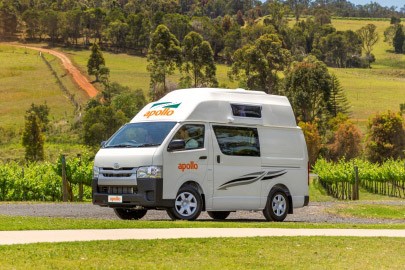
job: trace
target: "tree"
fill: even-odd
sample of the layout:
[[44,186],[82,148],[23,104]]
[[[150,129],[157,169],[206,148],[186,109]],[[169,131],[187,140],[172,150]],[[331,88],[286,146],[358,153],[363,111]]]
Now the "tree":
[[[149,49],[147,58],[148,64],[147,69],[150,73],[151,81],[151,89],[154,89],[156,85],[162,84],[162,91],[164,94],[167,90],[166,84],[166,80],[167,76],[173,74],[176,67],[181,65],[181,50],[179,42],[173,34],[169,30],[165,25],[159,25],[154,32],[151,37],[151,41]],[[153,100],[158,97],[163,93],[158,93],[151,91],[150,96]]]
[[22,137],[22,144],[25,148],[25,159],[30,162],[44,160],[44,145],[45,137],[42,131],[42,125],[41,121],[38,116],[34,111],[28,110],[25,116],[25,126]]
[[228,75],[231,80],[235,79],[239,80],[249,89],[261,90],[267,93],[277,93],[278,77],[278,72],[282,71],[289,65],[291,56],[290,52],[282,46],[282,42],[278,35],[272,34],[266,34],[257,39],[252,45],[246,45],[235,52],[233,59],[234,62]]
[[14,2],[10,1],[0,1],[0,35],[12,35],[16,32],[18,24],[18,14],[15,7],[14,6]]
[[298,125],[303,131],[305,139],[307,145],[309,162],[310,165],[314,165],[318,157],[320,150],[322,146],[321,137],[319,134],[317,125],[315,123],[305,122],[299,122]]
[[340,83],[336,75],[332,73],[331,78],[331,90],[329,102],[329,111],[331,112],[332,116],[332,117],[336,117],[339,113],[346,115],[349,113],[350,106],[346,96]]
[[319,8],[315,10],[315,23],[316,23],[322,26],[323,25],[332,23],[331,22],[331,15],[329,11],[325,9],[321,8]]
[[147,102],[142,89],[138,89],[134,91],[127,91],[120,94],[114,97],[112,101],[112,105],[115,110],[121,110],[125,115],[128,119],[132,119],[147,103]]
[[405,39],[405,35],[403,31],[403,28],[401,24],[397,24],[399,25],[396,25],[395,33],[393,38],[393,42],[394,50],[396,53],[402,53],[403,51],[403,47]]
[[107,139],[115,133],[117,129],[127,122],[127,119],[124,114],[121,110],[117,110],[111,106],[105,106],[101,105],[88,109],[85,113],[83,120],[83,132],[84,144],[91,146],[97,146],[103,141]]
[[402,117],[399,113],[395,113],[388,111],[387,113],[379,114],[369,120],[367,128],[367,132],[366,153],[370,161],[380,163],[390,158],[398,159],[404,157],[405,143],[405,134]]
[[321,119],[325,117],[325,115],[329,114],[328,105],[331,93],[331,77],[325,64],[314,57],[312,56],[306,58],[303,62],[298,62],[294,64],[291,71],[285,75],[285,93],[288,97],[291,103],[297,118],[301,121],[306,122],[313,122],[317,118]]
[[303,11],[308,7],[310,0],[288,0],[288,5],[289,3],[290,7],[294,14],[296,21],[299,21],[299,19]]
[[364,50],[366,55],[366,59],[370,59],[371,57],[371,52],[373,48],[373,47],[377,42],[380,39],[376,30],[376,26],[373,24],[367,24],[367,25],[356,31],[357,35],[359,36],[362,43],[362,47]]
[[192,82],[193,87],[210,86],[214,87],[218,85],[216,77],[216,68],[213,56],[213,52],[208,42],[203,40],[202,36],[195,32],[191,32],[184,37],[183,46],[183,65],[182,70],[186,73],[182,79],[186,87],[190,86],[188,82]]
[[96,77],[96,82],[100,82],[100,76],[104,75],[109,73],[109,71],[105,66],[105,60],[101,51],[97,43],[94,43],[91,49],[91,54],[87,64],[88,72],[89,75],[95,75]]
[[30,108],[26,111],[26,114],[29,114],[30,112],[34,112],[40,120],[42,128],[41,129],[42,132],[46,132],[47,129],[50,121],[49,120],[49,114],[50,110],[45,101],[45,104],[41,105],[36,105],[33,103],[32,103]]
[[109,23],[107,29],[106,28],[105,33],[106,38],[110,41],[112,46],[114,47],[119,51],[125,48],[126,46],[127,36],[129,31],[129,27],[127,23],[119,20],[115,20],[115,21]]
[[361,145],[362,135],[359,129],[353,123],[349,121],[345,121],[339,125],[334,135],[333,143],[329,145],[330,157],[336,161],[342,159],[349,160],[359,156],[362,150]]

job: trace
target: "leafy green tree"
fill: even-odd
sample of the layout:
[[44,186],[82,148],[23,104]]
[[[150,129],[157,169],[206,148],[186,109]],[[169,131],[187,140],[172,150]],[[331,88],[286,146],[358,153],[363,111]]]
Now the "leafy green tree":
[[18,13],[15,7],[14,2],[10,1],[0,1],[0,34],[3,35],[12,35],[16,32],[18,24]]
[[37,116],[39,119],[41,123],[41,130],[42,132],[46,132],[50,121],[49,118],[49,114],[50,110],[45,101],[45,104],[41,105],[36,105],[33,103],[32,103],[30,108],[26,111],[26,114],[29,114],[30,112],[34,112]]
[[127,21],[128,27],[128,34],[126,38],[126,42],[128,47],[142,52],[143,50],[148,48],[149,44],[150,35],[151,27],[150,21],[146,15],[139,13],[141,14],[130,14]]
[[115,133],[117,129],[129,120],[126,118],[124,113],[120,110],[116,110],[111,106],[97,106],[87,110],[83,118],[83,133],[84,144],[91,146],[97,146],[103,141],[107,139]]
[[105,33],[106,38],[110,41],[112,46],[116,48],[119,51],[125,48],[126,46],[127,36],[129,31],[129,27],[127,23],[119,20],[115,20],[115,21],[109,23],[107,29],[106,28]]
[[41,38],[41,26],[40,19],[41,15],[39,11],[35,9],[27,9],[22,15],[22,20],[25,22],[26,26],[26,33],[28,36],[28,38],[32,39]]
[[101,51],[100,48],[97,43],[96,43],[92,45],[90,57],[87,64],[88,72],[89,75],[95,75],[96,77],[96,82],[100,82],[100,76],[103,75],[110,73],[109,72],[108,68],[107,71],[105,65],[105,60]]
[[276,34],[266,34],[257,39],[252,45],[246,45],[235,52],[231,69],[228,75],[231,80],[235,79],[240,81],[249,89],[261,90],[272,94],[277,93],[278,77],[278,72],[282,71],[287,68],[290,62],[291,54],[287,49],[283,48],[281,39]]
[[285,94],[288,96],[298,120],[305,122],[314,122],[317,118],[320,119],[325,118],[325,115],[329,114],[328,105],[331,93],[331,77],[325,64],[311,55],[302,62],[298,62],[294,64],[290,72],[286,74],[285,81]]
[[138,89],[134,91],[127,91],[120,94],[114,97],[113,96],[112,105],[117,111],[120,110],[123,112],[128,119],[132,119],[147,103],[147,101],[145,97],[142,89]]
[[[148,63],[147,69],[150,73],[151,81],[151,89],[154,89],[156,85],[162,85],[162,90],[163,94],[167,91],[166,82],[167,76],[173,74],[176,67],[181,65],[181,50],[179,42],[173,34],[169,30],[165,25],[159,25],[151,37],[151,41],[147,57]],[[151,91],[150,97],[154,100],[162,94]]]
[[331,22],[331,15],[329,11],[325,9],[321,8],[317,8],[315,11],[315,15],[314,13],[315,19],[314,17],[315,23],[316,23],[322,26],[323,25],[332,23]]
[[388,111],[387,113],[379,114],[369,120],[367,128],[367,132],[366,153],[369,160],[373,162],[378,162],[380,163],[390,158],[397,159],[404,157],[405,143],[405,134],[402,117],[399,113],[395,113]]
[[363,27],[356,31],[362,42],[362,47],[367,55],[370,55],[374,45],[376,44],[379,39],[378,33],[376,30],[377,27],[373,24],[367,24],[367,25]]
[[203,17],[193,17],[191,21],[192,30],[200,34],[203,38],[205,40],[209,42],[214,53],[214,58],[216,59],[218,58],[218,54],[222,51],[224,46],[223,37],[222,22],[221,18],[216,18],[218,19],[213,20],[205,16]]
[[330,97],[329,102],[329,109],[331,113],[332,117],[336,117],[339,113],[346,115],[349,113],[350,105],[344,92],[339,80],[335,74],[332,74],[330,83],[331,89]]
[[356,31],[357,35],[359,36],[362,43],[362,47],[365,53],[366,57],[369,61],[368,62],[369,68],[370,66],[370,60],[373,59],[371,52],[373,48],[373,47],[377,42],[380,39],[376,30],[376,26],[373,24],[367,24],[367,25]]
[[[216,87],[218,84],[216,77],[216,68],[213,56],[213,52],[208,42],[203,40],[202,36],[195,32],[191,32],[184,37],[183,46],[183,66],[181,70],[185,72],[185,76],[183,76],[182,81],[191,82],[193,87],[210,86]],[[184,86],[189,86],[188,83]]]
[[42,123],[40,119],[37,114],[33,111],[27,111],[25,118],[25,125],[22,137],[22,144],[25,148],[25,159],[30,162],[35,161],[39,161],[44,159],[44,145],[45,137],[42,131]]
[[299,19],[302,13],[307,9],[310,2],[310,0],[289,0],[287,1],[290,7],[294,14],[296,21],[299,21]]
[[402,53],[403,51],[403,47],[405,40],[405,36],[402,25],[400,24],[399,23],[396,27],[395,32],[393,39],[393,41],[394,51],[397,53]]
[[69,45],[71,43],[75,45],[78,45],[78,39],[82,36],[83,26],[83,14],[82,10],[78,9],[74,9],[66,12],[65,15],[66,16],[64,34],[65,38],[65,42],[67,41]]
[[191,30],[191,26],[189,17],[184,15],[178,14],[165,14],[163,18],[163,24],[167,26],[169,28],[170,32],[174,34],[179,41],[182,42],[184,38]]
[[44,25],[44,32],[50,37],[51,41],[51,43],[55,43],[59,38],[61,33],[61,29],[64,27],[61,27],[62,23],[62,16],[60,12],[55,11],[51,9],[46,9],[48,10],[45,10],[42,17],[41,18],[41,24]]

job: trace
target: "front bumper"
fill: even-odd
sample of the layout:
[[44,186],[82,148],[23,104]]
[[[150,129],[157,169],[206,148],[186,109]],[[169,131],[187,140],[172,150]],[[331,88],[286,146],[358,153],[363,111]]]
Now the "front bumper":
[[[174,199],[172,200],[163,199],[163,181],[162,177],[157,179],[137,179],[137,185],[133,188],[131,188],[131,192],[119,193],[119,191],[126,187],[118,187],[112,186],[101,188],[98,184],[98,179],[93,179],[92,184],[92,200],[93,204],[106,207],[121,208],[130,208],[134,207],[139,206],[152,209],[161,208],[169,208],[174,206]],[[122,203],[118,203],[108,202],[108,195],[122,196]],[[111,190],[116,190],[112,194]]]

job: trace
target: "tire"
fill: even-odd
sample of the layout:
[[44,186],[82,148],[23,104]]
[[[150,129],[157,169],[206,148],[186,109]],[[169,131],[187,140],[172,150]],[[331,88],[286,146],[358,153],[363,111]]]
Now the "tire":
[[167,209],[167,213],[172,220],[178,220],[176,219],[185,220],[193,220],[197,219],[201,212],[202,208],[202,204],[203,204],[201,196],[197,190],[191,185],[188,185],[181,187],[177,195],[174,203],[174,207]]
[[140,219],[146,215],[147,211],[146,209],[139,209],[121,208],[114,208],[114,211],[117,216],[121,219],[126,220],[136,220]]
[[268,199],[264,211],[263,209],[263,213],[267,221],[274,221],[279,222],[283,221],[286,217],[288,213],[290,205],[289,204],[288,195],[287,197],[286,192],[279,188],[276,188],[271,191],[268,197]]
[[207,211],[208,215],[215,220],[224,220],[229,216],[231,212],[229,211]]

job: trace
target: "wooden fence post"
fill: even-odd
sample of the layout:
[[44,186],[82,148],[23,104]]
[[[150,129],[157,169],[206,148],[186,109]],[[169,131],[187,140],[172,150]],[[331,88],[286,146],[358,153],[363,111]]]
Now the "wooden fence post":
[[[79,201],[82,202],[83,200],[83,179],[79,179]],[[82,163],[81,156],[80,152],[79,154],[77,154],[78,159],[79,157],[79,165],[81,168]]]
[[67,202],[68,200],[68,189],[67,184],[66,167],[66,160],[65,155],[63,155],[61,156],[62,170],[62,188],[63,202]]
[[358,166],[354,166],[354,169],[355,179],[353,193],[353,200],[359,200],[359,179],[358,170]]

